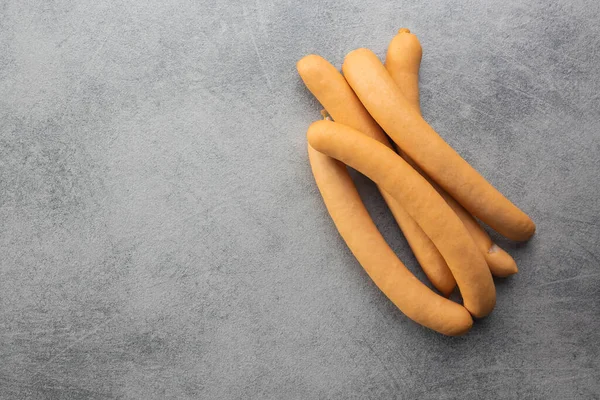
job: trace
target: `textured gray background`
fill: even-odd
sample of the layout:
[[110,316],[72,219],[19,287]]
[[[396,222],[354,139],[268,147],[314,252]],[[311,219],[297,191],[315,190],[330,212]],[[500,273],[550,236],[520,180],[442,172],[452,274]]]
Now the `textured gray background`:
[[[205,399],[426,398],[598,399],[600,395],[600,179],[600,4],[597,0],[519,2],[371,1],[136,1],[0,0],[0,399],[201,398]],[[444,338],[407,320],[372,284],[340,239],[326,213],[310,173],[305,150],[305,131],[320,109],[296,76],[295,62],[306,53],[317,52],[339,66],[345,53],[363,45],[382,55],[396,30],[405,25],[419,35],[424,49],[421,82],[424,116],[461,154],[538,223],[538,234],[525,246],[499,241],[517,260],[521,273],[498,284],[498,308],[463,338]],[[359,175],[356,179],[376,222],[406,265],[417,272],[416,262],[372,184]]]

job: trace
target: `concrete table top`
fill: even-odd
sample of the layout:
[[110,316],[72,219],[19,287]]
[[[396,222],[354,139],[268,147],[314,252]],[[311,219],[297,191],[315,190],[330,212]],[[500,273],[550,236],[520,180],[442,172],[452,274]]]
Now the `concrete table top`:
[[[593,0],[542,2],[352,1],[134,1],[0,0],[0,399],[537,399],[599,399],[600,393],[600,3]],[[537,222],[538,232],[528,244],[516,244],[493,236],[518,262],[520,274],[497,282],[497,309],[463,338],[447,338],[416,325],[396,309],[367,277],[336,232],[316,188],[307,162],[305,131],[321,110],[295,73],[295,62],[304,55],[317,52],[338,67],[349,50],[367,46],[381,56],[399,27],[408,27],[420,37],[424,50],[421,78],[422,107],[425,118],[460,154]],[[399,257],[422,279],[418,265],[373,184],[364,177],[354,174],[373,218]]]

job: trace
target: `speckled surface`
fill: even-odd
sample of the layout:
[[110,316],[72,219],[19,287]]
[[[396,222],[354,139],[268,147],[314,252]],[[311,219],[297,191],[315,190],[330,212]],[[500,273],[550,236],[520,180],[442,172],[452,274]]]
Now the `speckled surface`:
[[[130,1],[4,0],[0,8],[0,399],[385,399],[598,399],[600,395],[600,26],[600,3],[592,0],[546,2],[402,1]],[[305,130],[320,110],[295,73],[295,62],[306,53],[317,52],[339,66],[347,51],[364,45],[382,56],[392,35],[404,25],[420,36],[424,50],[421,80],[423,114],[439,133],[485,176],[538,223],[538,234],[525,246],[499,240],[521,266],[518,276],[498,282],[498,308],[463,338],[446,338],[410,322],[377,290],[343,244],[326,213],[310,173],[305,150]],[[374,187],[366,178],[354,175],[373,217],[392,247],[412,270],[424,277]]]

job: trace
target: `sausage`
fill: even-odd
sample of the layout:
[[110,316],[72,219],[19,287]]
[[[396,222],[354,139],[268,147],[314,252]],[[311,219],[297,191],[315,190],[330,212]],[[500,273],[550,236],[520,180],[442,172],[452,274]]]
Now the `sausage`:
[[[419,81],[419,70],[422,57],[422,48],[416,35],[412,34],[408,28],[401,28],[389,44],[386,56],[385,67],[406,98],[420,114],[418,79]],[[517,273],[518,269],[514,260],[508,253],[492,242],[491,238],[470,213],[445,191],[431,180],[408,156],[400,152],[401,156],[422,175],[428,180],[462,221],[485,258],[492,275],[499,277],[505,277]]]
[[514,240],[527,240],[535,233],[535,225],[527,215],[513,204],[489,183],[449,146],[424,120],[402,93],[390,75],[374,53],[367,49],[359,49],[351,52],[346,56],[342,69],[346,79],[365,107],[377,122],[398,145],[409,156],[435,181],[471,213],[503,235]]
[[387,244],[370,217],[344,164],[316,151],[309,144],[308,149],[310,164],[318,187],[328,211],[338,231],[355,257],[376,285],[406,316],[420,324],[443,334],[451,336],[461,335],[469,331],[473,322],[469,312],[463,307],[435,293],[418,280],[404,265]]
[[[392,147],[385,134],[369,114],[339,71],[325,59],[317,55],[307,55],[297,62],[298,73],[308,88],[335,121],[351,127],[379,141],[387,146]],[[450,295],[456,285],[456,282],[445,261],[435,246],[419,226],[401,206],[388,194],[380,189],[381,193],[409,244],[416,258],[433,286],[446,296]]]
[[318,121],[310,125],[307,134],[308,142],[316,150],[348,165],[364,174],[380,186],[402,205],[412,218],[416,221],[442,254],[455,278],[463,299],[465,308],[475,317],[483,317],[491,312],[495,304],[495,289],[491,275],[483,257],[462,223],[442,198],[428,182],[399,156],[383,144],[347,126],[332,121]]

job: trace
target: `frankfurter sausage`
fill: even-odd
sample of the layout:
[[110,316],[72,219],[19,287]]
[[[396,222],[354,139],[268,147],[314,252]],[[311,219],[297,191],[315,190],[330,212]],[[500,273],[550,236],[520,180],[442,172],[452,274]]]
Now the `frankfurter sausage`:
[[[408,28],[401,28],[389,44],[386,56],[385,67],[406,98],[420,114],[419,89],[418,85],[420,64],[422,56],[422,48],[416,35],[412,34]],[[485,258],[492,275],[499,277],[505,277],[517,273],[518,269],[514,259],[504,250],[492,242],[491,238],[470,213],[445,191],[431,180],[408,156],[400,152],[402,157],[428,180],[462,221]]]
[[348,165],[364,174],[378,184],[396,200],[420,226],[438,249],[446,261],[456,281],[462,295],[465,307],[475,317],[483,317],[491,312],[495,304],[495,289],[491,275],[483,257],[463,224],[442,198],[428,182],[399,156],[383,144],[349,127],[335,122],[325,121],[318,121],[310,125],[307,134],[309,144],[316,150]]
[[408,156],[412,158],[427,174],[471,213],[500,233],[513,240],[527,240],[535,233],[535,226],[529,217],[512,203],[490,184],[461,157],[428,125],[405,97],[383,65],[372,51],[363,48],[350,52],[346,57],[342,68],[346,79],[365,107],[377,122]]
[[462,306],[434,293],[421,282],[405,267],[385,241],[371,219],[344,164],[316,151],[309,144],[308,149],[309,158],[314,177],[327,209],[337,229],[353,254],[370,277],[382,292],[408,317],[418,323],[445,335],[454,336],[463,334],[470,330],[473,322],[469,312]]
[[[369,114],[339,71],[325,59],[317,55],[307,55],[297,62],[297,69],[299,74],[307,87],[334,120],[351,127],[377,140],[391,148],[391,144],[385,134]],[[448,296],[455,287],[456,282],[443,258],[435,246],[419,226],[401,206],[387,193],[379,188],[382,196],[386,202],[423,270],[435,288],[439,290],[443,295]]]

